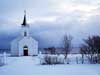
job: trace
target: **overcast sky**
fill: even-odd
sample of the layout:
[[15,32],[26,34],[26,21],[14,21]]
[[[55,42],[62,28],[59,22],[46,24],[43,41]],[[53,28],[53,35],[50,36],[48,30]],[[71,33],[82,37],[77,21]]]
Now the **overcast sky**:
[[72,35],[73,37],[73,43],[74,45],[78,45],[82,42],[82,38],[83,39],[90,35],[99,35],[100,31],[100,0],[0,0],[0,47],[5,48],[3,47],[7,48],[10,47],[10,41],[19,36],[21,27],[22,19],[23,21],[24,10],[26,10],[28,24],[30,24],[31,35],[36,39],[39,41],[39,47],[57,46],[59,46],[60,45],[64,34]]

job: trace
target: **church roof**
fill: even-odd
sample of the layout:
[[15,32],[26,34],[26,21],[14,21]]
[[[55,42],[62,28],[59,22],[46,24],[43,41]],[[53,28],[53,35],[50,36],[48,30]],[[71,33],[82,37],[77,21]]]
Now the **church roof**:
[[24,17],[22,25],[25,26],[27,25],[26,16],[26,11],[24,11]]
[[[18,43],[24,41],[25,42],[27,38],[27,42],[28,41],[35,43],[33,44],[37,44],[38,42],[38,41],[31,37],[24,37],[20,36],[18,37],[13,40],[12,40],[11,44],[13,45],[14,44],[20,44]],[[30,40],[31,40],[32,41],[30,41]]]

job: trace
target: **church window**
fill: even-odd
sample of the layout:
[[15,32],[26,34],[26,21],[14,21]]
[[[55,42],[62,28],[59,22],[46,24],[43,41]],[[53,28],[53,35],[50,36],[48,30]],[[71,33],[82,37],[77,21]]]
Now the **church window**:
[[24,36],[27,36],[27,32],[24,32]]
[[25,45],[24,48],[28,48],[29,47]]

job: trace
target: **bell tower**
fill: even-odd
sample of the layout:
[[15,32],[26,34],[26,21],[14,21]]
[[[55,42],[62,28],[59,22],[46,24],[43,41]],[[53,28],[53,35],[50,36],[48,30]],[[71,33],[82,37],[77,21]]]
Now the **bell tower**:
[[29,36],[29,25],[27,24],[26,15],[26,11],[24,11],[24,17],[22,25],[21,23],[22,31],[22,36],[25,37]]

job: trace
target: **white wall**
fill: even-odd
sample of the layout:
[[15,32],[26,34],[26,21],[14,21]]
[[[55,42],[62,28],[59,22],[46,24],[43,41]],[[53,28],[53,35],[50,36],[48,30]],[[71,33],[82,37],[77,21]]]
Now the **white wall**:
[[[28,46],[28,55],[37,55],[38,53],[38,42],[31,37],[29,35],[29,26],[22,26],[22,29],[21,36],[20,36],[11,42],[11,53],[12,55],[16,55],[20,56],[24,55],[23,52],[23,48],[25,45]],[[24,36],[24,32],[27,32],[27,36]]]
[[38,44],[36,44],[36,41],[33,41],[35,40],[30,37],[25,37],[20,41],[19,42],[19,56],[23,55],[23,48],[25,45],[28,46],[28,55],[37,55],[38,53]]
[[18,51],[19,53],[18,46],[18,41],[14,40],[11,42],[11,55],[14,56],[18,56]]

